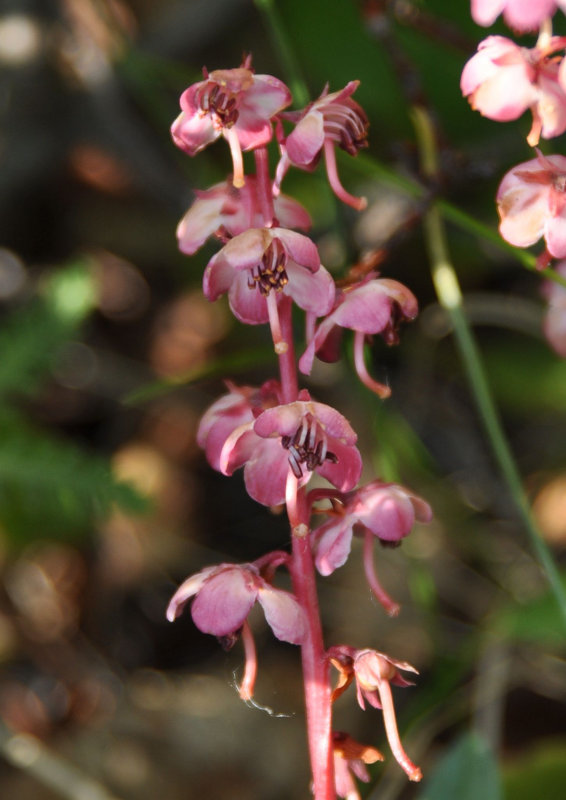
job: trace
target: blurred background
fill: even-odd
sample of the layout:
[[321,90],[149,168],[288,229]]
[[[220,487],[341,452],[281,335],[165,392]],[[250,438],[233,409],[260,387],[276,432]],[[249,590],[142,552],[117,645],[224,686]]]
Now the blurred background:
[[[243,659],[239,644],[227,654],[185,615],[172,625],[164,620],[165,605],[179,582],[207,564],[254,559],[270,549],[289,547],[285,520],[247,498],[240,475],[227,479],[209,469],[194,440],[200,414],[223,392],[222,377],[256,385],[274,374],[267,329],[238,326],[223,300],[211,305],[201,295],[201,278],[214,243],[189,259],[176,251],[175,227],[198,190],[222,180],[230,168],[228,148],[220,141],[192,160],[175,148],[168,136],[182,90],[208,69],[235,67],[251,51],[257,71],[288,79],[263,3],[235,0],[0,0],[0,794],[20,800],[176,800],[209,797],[267,800],[306,799],[309,779],[298,649],[273,640],[260,615],[252,618],[260,657],[255,709],[236,697]],[[422,312],[393,349],[375,340],[373,373],[393,388],[392,398],[383,404],[353,380],[349,343],[339,365],[318,365],[305,386],[348,416],[358,433],[367,473],[401,481],[431,501],[435,522],[414,532],[399,550],[382,550],[375,556],[382,581],[404,609],[393,621],[373,602],[361,578],[361,547],[355,547],[347,565],[319,584],[327,643],[376,648],[419,668],[418,684],[394,693],[407,749],[426,774],[424,786],[410,785],[389,753],[379,712],[359,710],[351,689],[336,703],[336,726],[385,751],[362,795],[371,798],[485,799],[562,798],[566,771],[566,649],[560,619],[485,440],[444,313],[436,304],[419,224],[426,204],[398,187],[375,167],[417,180],[418,160],[408,109],[416,97],[434,114],[441,150],[442,175],[433,190],[496,230],[494,195],[503,171],[532,156],[524,140],[530,119],[500,125],[474,114],[459,93],[460,71],[486,33],[471,22],[468,3],[445,0],[277,0],[275,7],[311,97],[361,79],[356,97],[370,117],[370,148],[360,159],[339,158],[342,181],[351,192],[368,196],[369,207],[361,216],[336,203],[322,175],[290,172],[283,188],[310,208],[323,263],[338,277],[364,257],[379,259],[382,275],[402,281],[417,295]],[[550,349],[540,332],[544,309],[540,277],[524,269],[509,252],[460,228],[449,227],[450,245],[504,424],[544,535],[562,563],[566,541],[566,365]],[[544,151],[565,152],[563,136]]]

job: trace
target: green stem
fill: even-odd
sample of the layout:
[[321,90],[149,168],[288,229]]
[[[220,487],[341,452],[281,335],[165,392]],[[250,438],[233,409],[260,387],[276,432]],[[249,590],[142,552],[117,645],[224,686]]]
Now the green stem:
[[[433,203],[423,218],[426,243],[432,267],[432,277],[439,302],[446,310],[451,320],[457,344],[485,429],[496,459],[526,528],[534,551],[544,571],[566,626],[566,596],[553,558],[533,518],[523,485],[500,421],[481,360],[480,353],[462,306],[462,295],[457,276],[449,256],[439,204]],[[422,169],[425,176],[433,178],[437,171],[437,158],[433,127],[427,111],[421,107],[415,107],[412,114],[420,152]]]
[[309,93],[301,69],[287,35],[276,4],[273,0],[255,0],[256,6],[265,19],[281,62],[295,101],[300,107],[308,105],[309,100]]

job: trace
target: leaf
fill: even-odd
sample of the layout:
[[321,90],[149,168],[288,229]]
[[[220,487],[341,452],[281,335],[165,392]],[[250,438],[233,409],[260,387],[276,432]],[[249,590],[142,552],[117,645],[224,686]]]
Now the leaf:
[[0,330],[0,402],[7,396],[29,394],[37,387],[43,375],[54,361],[60,348],[73,334],[92,308],[94,300],[94,285],[92,277],[85,264],[77,263],[54,274],[44,286],[44,296],[33,300],[27,307],[18,309],[5,319]]
[[0,417],[0,523],[13,541],[23,542],[46,536],[65,538],[88,533],[97,520],[106,515],[114,504],[129,512],[143,512],[148,504],[130,485],[116,481],[106,460],[84,451],[69,443],[35,430],[15,414],[4,412]]
[[[514,604],[501,610],[495,617],[493,627],[497,634],[506,639],[552,644],[564,645],[565,641],[562,616],[554,594],[550,590],[526,604]],[[566,591],[566,576],[562,575],[561,583]]]
[[566,783],[566,741],[549,741],[541,744],[532,752],[522,755],[519,763],[511,763],[504,773],[505,796],[511,800],[530,800],[535,797],[542,797],[546,800],[561,800],[564,796],[564,787]]
[[418,800],[502,800],[501,782],[497,762],[484,740],[475,733],[465,733],[450,749],[435,767],[423,790],[418,796]]

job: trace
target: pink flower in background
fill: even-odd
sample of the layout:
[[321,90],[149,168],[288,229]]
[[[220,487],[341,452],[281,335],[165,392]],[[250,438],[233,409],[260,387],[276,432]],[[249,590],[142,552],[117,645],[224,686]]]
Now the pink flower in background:
[[309,238],[299,233],[281,228],[254,228],[235,236],[211,259],[204,273],[203,286],[205,295],[213,302],[222,294],[228,291],[230,307],[240,321],[250,324],[260,324],[269,321],[268,297],[271,293],[289,295],[300,308],[321,315],[328,313],[333,304],[335,292],[334,281],[325,268],[321,266],[317,248]]
[[[546,281],[543,286],[543,292],[548,302],[548,308],[545,315],[543,323],[543,332],[549,342],[557,354],[563,358],[566,358],[566,288],[555,282],[551,281]],[[555,271],[563,277],[566,277],[566,260],[556,264]]]
[[227,440],[236,429],[241,429],[244,425],[248,430],[257,416],[267,408],[279,405],[280,401],[280,387],[278,382],[273,379],[264,383],[260,389],[246,386],[240,388],[227,380],[226,384],[230,391],[217,400],[205,413],[201,419],[197,433],[197,442],[205,451],[207,459],[212,467],[221,472],[221,454]]
[[385,543],[396,544],[410,533],[416,521],[427,523],[432,519],[432,510],[426,501],[399,485],[376,480],[359,489],[351,492],[346,496],[342,507],[335,506],[333,516],[313,532],[315,563],[320,574],[328,575],[345,563],[349,555],[354,531],[357,526]]
[[383,761],[383,755],[375,748],[359,743],[346,733],[338,731],[333,733],[334,767],[336,792],[339,797],[348,800],[361,800],[354,778],[367,783],[371,780],[366,765],[379,761]]
[[296,123],[294,130],[280,143],[282,155],[277,171],[275,187],[278,189],[287,170],[291,164],[309,171],[315,167],[322,151],[324,151],[329,182],[336,195],[344,202],[361,211],[367,204],[365,198],[355,198],[343,188],[337,173],[334,145],[355,156],[359,150],[367,146],[368,121],[364,111],[351,97],[359,85],[359,81],[352,81],[340,91],[329,94],[326,86],[319,98],[300,112],[284,112],[283,117]]
[[557,155],[543,156],[539,151],[537,158],[516,166],[505,175],[497,193],[497,200],[500,219],[500,233],[504,239],[515,246],[527,247],[544,237],[548,251],[555,258],[566,258],[566,157]]
[[267,621],[277,638],[295,644],[300,644],[304,635],[304,625],[303,612],[294,596],[288,592],[273,587],[263,579],[257,566],[253,563],[239,565],[225,564],[206,568],[185,580],[172,597],[167,610],[167,617],[171,622],[181,614],[187,601],[194,597],[190,611],[195,625],[202,631],[222,638],[234,635],[242,628],[255,602],[259,602],[263,609]]
[[394,344],[398,342],[397,330],[401,321],[414,319],[418,312],[417,300],[407,287],[395,280],[376,278],[374,273],[370,273],[363,281],[344,287],[337,292],[334,309],[318,326],[299,362],[299,369],[306,374],[310,374],[315,354],[324,360],[338,360],[339,354],[337,346],[337,328],[347,328],[356,332],[355,351],[355,365],[359,376],[363,383],[382,397],[389,395],[390,389],[375,381],[368,375],[363,356],[363,347],[365,338],[373,334],[380,333],[388,344]]
[[171,134],[176,145],[192,156],[221,136],[228,140],[233,160],[234,186],[243,187],[244,180],[242,152],[266,145],[272,138],[272,118],[291,102],[291,93],[282,81],[268,75],[255,75],[251,67],[251,60],[248,56],[240,68],[208,72],[204,69],[204,80],[189,87],[180,97],[181,113],[172,125]]
[[478,24],[486,27],[491,25],[502,12],[507,25],[518,31],[528,31],[537,29],[545,20],[553,15],[557,7],[566,10],[566,0],[471,0],[471,11],[474,21]]
[[[263,224],[263,213],[261,209],[256,177],[246,177],[246,184],[240,190],[234,187],[231,178],[206,190],[196,192],[196,199],[180,222],[177,229],[177,237],[180,251],[190,256],[199,249],[210,236],[217,235],[225,241],[251,228],[260,228]],[[310,215],[299,202],[281,193],[274,201],[274,209],[278,224],[285,228],[309,229],[311,225]]]
[[533,124],[526,141],[532,146],[537,145],[541,134],[545,139],[557,136],[566,131],[566,96],[559,81],[560,59],[551,57],[552,53],[566,46],[565,37],[552,37],[543,48],[524,48],[501,36],[491,36],[481,43],[476,54],[467,63],[462,73],[461,84],[462,93],[467,97],[472,107],[488,118],[499,121],[517,120],[528,108],[533,114]]

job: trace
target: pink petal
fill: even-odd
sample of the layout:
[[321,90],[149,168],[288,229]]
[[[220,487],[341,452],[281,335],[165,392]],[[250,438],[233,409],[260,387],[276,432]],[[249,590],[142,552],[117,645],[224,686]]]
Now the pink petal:
[[253,85],[247,92],[242,102],[241,107],[254,112],[258,116],[269,119],[291,103],[292,99],[291,93],[287,86],[281,81],[273,76],[262,74],[254,75]]
[[322,316],[328,313],[334,304],[335,287],[334,280],[328,271],[322,265],[315,274],[289,260],[286,266],[289,282],[283,291],[292,297],[296,304],[305,311],[313,312],[318,316]]
[[[287,480],[290,468],[287,451],[282,447],[280,438],[267,440],[261,439],[245,465],[244,474],[246,489],[249,495],[258,502],[267,506],[276,506],[284,503]],[[300,487],[308,482],[311,473],[305,473],[299,482]]]
[[[234,127],[242,150],[246,151],[267,145],[272,137],[273,130],[270,122],[256,117],[255,113],[248,111],[244,108],[241,108],[238,120]],[[223,129],[223,135],[226,135],[226,129]]]
[[282,194],[274,199],[274,208],[275,214],[281,226],[285,228],[298,228],[304,230],[308,230],[312,225],[312,221],[310,215],[302,205],[292,198]]
[[298,123],[290,135],[286,138],[286,150],[288,158],[296,165],[301,166],[307,166],[314,160],[322,148],[324,141],[324,119],[322,113],[313,108]]
[[320,266],[320,259],[317,247],[310,238],[300,233],[282,228],[272,228],[272,237],[280,240],[290,258],[298,264],[314,272],[318,270]]
[[171,134],[175,144],[190,155],[193,156],[220,136],[220,132],[215,129],[212,123],[211,118],[207,115],[202,116],[198,114],[190,116],[182,112],[174,122],[171,128]]
[[207,567],[184,581],[174,594],[168,606],[166,614],[167,619],[172,622],[179,616],[188,600],[200,591],[205,581],[222,567],[214,566],[212,567]]
[[194,623],[202,632],[212,634],[216,636],[224,636],[234,633],[240,629],[247,617],[257,597],[257,587],[254,582],[252,573],[240,567],[228,567],[205,581],[192,605],[191,610]]
[[319,573],[324,576],[330,575],[336,569],[345,564],[350,552],[353,533],[352,522],[346,515],[336,521],[334,520],[321,526],[315,533],[323,532],[317,542],[315,553],[315,564]]
[[299,604],[294,596],[288,592],[265,585],[258,592],[258,599],[263,608],[266,619],[276,637],[281,640],[296,644],[301,644],[304,638],[305,632],[304,614]]
[[545,238],[548,250],[555,258],[566,258],[566,208],[565,206],[557,216],[548,216],[545,223]]
[[[552,75],[548,69],[539,76],[539,94],[537,106],[538,113],[542,122],[542,138],[552,138],[561,134],[566,130],[566,95],[557,80],[557,74]],[[557,64],[552,64],[553,72],[557,73]]]
[[507,0],[504,11],[504,18],[506,23],[515,30],[520,31],[529,31],[537,29],[544,20],[552,16],[556,8],[556,0]]
[[222,255],[223,249],[210,259],[203,276],[203,292],[210,301],[214,301],[223,294],[228,291],[236,275],[234,268]]
[[[217,254],[215,258],[221,262],[229,265],[236,270],[250,269],[260,263],[263,255],[271,243],[278,229],[252,228],[232,238]],[[303,236],[295,233],[294,236]]]
[[232,311],[238,320],[245,324],[255,325],[269,322],[269,316],[266,299],[255,285],[251,289],[248,284],[249,276],[248,272],[236,272],[229,290],[229,304]]
[[477,24],[487,27],[492,25],[496,18],[502,11],[506,4],[506,0],[472,0],[471,5],[471,13],[474,20]]
[[217,192],[210,195],[197,198],[181,220],[177,228],[177,236],[179,249],[187,255],[191,255],[197,251],[206,240],[210,236],[222,225],[221,212],[226,198]]
[[336,464],[326,460],[316,471],[337,488],[342,491],[350,491],[358,482],[361,474],[362,466],[362,460],[359,451],[353,445],[345,445],[335,439],[329,441],[328,449],[336,455],[338,460]]
[[376,490],[366,508],[360,511],[358,515],[359,521],[381,539],[388,541],[398,541],[409,534],[415,521],[414,507],[406,494],[394,486]]

